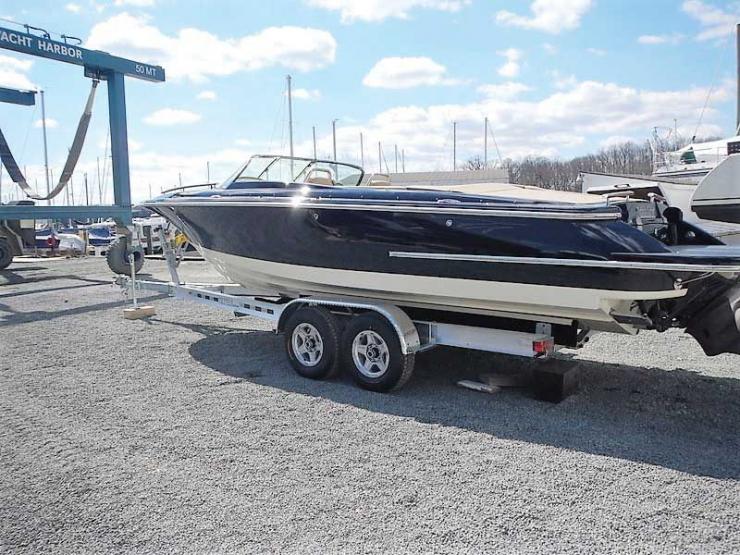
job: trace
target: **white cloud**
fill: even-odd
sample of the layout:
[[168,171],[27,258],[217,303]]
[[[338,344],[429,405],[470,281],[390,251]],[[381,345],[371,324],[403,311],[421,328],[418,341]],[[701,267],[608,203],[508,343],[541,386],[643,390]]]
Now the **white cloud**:
[[319,100],[321,97],[321,93],[318,89],[314,89],[296,88],[291,91],[292,97],[293,99],[304,100]]
[[557,70],[549,71],[549,75],[553,78],[553,86],[557,89],[562,90],[574,87],[578,82],[578,81],[574,75],[564,75]]
[[590,47],[585,50],[589,53],[598,56],[604,56],[607,54],[606,50],[601,49],[597,48]]
[[520,71],[520,62],[522,58],[522,52],[519,50],[514,48],[510,48],[505,50],[496,52],[497,54],[505,58],[505,62],[498,70],[499,75],[508,78],[516,77]]
[[155,3],[155,0],[115,0],[114,5],[117,6],[148,7],[152,7]]
[[339,11],[342,23],[350,23],[356,21],[377,22],[390,18],[407,19],[411,10],[418,8],[422,8],[448,12],[457,12],[463,7],[470,4],[470,0],[304,0],[308,5],[333,11]]
[[458,84],[458,81],[447,77],[447,69],[442,65],[427,57],[388,57],[382,59],[375,64],[363,79],[363,84],[369,87],[395,89],[401,89],[422,86]]
[[682,10],[700,23],[702,30],[696,37],[697,40],[702,41],[717,39],[721,39],[733,33],[739,18],[738,11],[736,6],[732,14],[700,0],[685,0],[682,5]]
[[592,0],[535,0],[530,4],[531,17],[522,16],[505,10],[497,12],[496,21],[500,24],[528,29],[534,29],[554,34],[558,34],[565,30],[571,30],[579,27],[582,16],[592,7]]
[[10,56],[0,55],[0,86],[26,90],[32,90],[36,88],[27,75],[27,72],[31,69],[32,61],[28,60],[21,60]]
[[66,10],[72,13],[78,13],[81,11],[81,7],[79,4],[73,3],[67,3],[65,6],[65,10]]
[[241,138],[235,140],[235,144],[239,146],[250,146],[254,143],[251,140],[242,138]]
[[144,118],[144,122],[150,125],[159,126],[169,126],[195,123],[201,120],[201,115],[191,111],[181,109],[165,108],[154,112]]
[[196,99],[201,100],[214,101],[217,99],[217,95],[215,91],[209,90],[206,90],[202,91],[196,95]]
[[[508,97],[489,93],[494,91],[481,87],[481,99],[470,103],[423,106],[417,105],[400,106],[380,112],[364,124],[340,125],[337,129],[337,139],[340,158],[347,161],[357,161],[359,157],[359,132],[364,132],[366,165],[372,172],[377,170],[377,142],[381,140],[390,166],[394,144],[406,151],[407,167],[413,169],[450,169],[452,152],[451,121],[457,121],[458,160],[481,154],[483,149],[483,120],[486,115],[503,156],[514,158],[531,154],[556,156],[569,155],[593,150],[609,137],[647,137],[652,126],[681,121],[696,121],[708,93],[708,88],[693,88],[677,90],[642,90],[611,83],[592,81],[576,82],[566,88],[536,99],[523,99],[515,94]],[[714,125],[720,113],[713,107],[731,96],[732,84],[726,83],[712,95],[705,117],[707,125]],[[319,155],[331,154],[331,132],[317,138]],[[296,153],[311,154],[312,144],[308,136],[306,141],[296,143]],[[511,91],[522,91],[521,85]]]
[[99,49],[164,66],[170,79],[187,78],[195,82],[205,80],[210,76],[222,76],[244,71],[252,71],[268,67],[279,66],[298,71],[308,71],[326,66],[334,62],[337,46],[334,37],[327,31],[312,28],[287,26],[279,27],[270,27],[251,35],[225,39],[197,28],[182,28],[174,35],[165,34],[143,17],[121,13],[93,26],[86,44],[88,48]]
[[654,35],[642,35],[638,37],[637,41],[639,44],[648,45],[671,44],[675,45],[681,43],[684,39],[684,35],[677,33],[672,34]]
[[[57,128],[59,126],[59,122],[56,119],[47,117],[46,120],[46,127],[49,129]],[[43,122],[40,118],[34,122],[34,127],[37,128],[42,128],[43,126]]]
[[532,90],[530,87],[522,83],[514,82],[506,82],[508,83],[496,84],[490,84],[482,85],[477,88],[478,92],[488,98],[504,100],[509,100],[519,96],[524,92]]
[[557,47],[550,43],[545,42],[545,43],[541,44],[546,53],[551,54],[551,55],[557,53]]

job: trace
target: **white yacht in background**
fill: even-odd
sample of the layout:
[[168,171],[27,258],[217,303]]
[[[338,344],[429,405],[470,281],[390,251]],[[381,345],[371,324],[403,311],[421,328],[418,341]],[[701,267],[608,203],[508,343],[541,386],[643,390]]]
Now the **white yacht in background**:
[[653,159],[653,176],[680,183],[697,184],[719,164],[733,154],[740,153],[740,135],[729,138],[697,143],[693,142],[675,151],[669,152],[662,152],[654,146]]

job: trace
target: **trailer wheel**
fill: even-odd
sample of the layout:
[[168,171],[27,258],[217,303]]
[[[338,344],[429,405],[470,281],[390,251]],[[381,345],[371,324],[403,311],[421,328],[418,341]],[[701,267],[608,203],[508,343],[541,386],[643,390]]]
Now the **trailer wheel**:
[[301,376],[311,379],[325,379],[336,375],[339,365],[339,330],[336,318],[327,309],[320,307],[303,307],[295,311],[288,319],[285,326],[285,345],[288,358],[295,371]]
[[130,260],[130,256],[134,257],[135,270],[137,274],[141,271],[144,263],[144,257],[142,249],[139,246],[129,251],[127,237],[119,237],[111,242],[106,253],[106,258],[109,268],[116,274],[131,275]]
[[385,392],[402,387],[410,378],[413,372],[415,358],[413,353],[403,355],[398,334],[386,319],[376,313],[367,313],[356,317],[347,325],[342,340],[342,349],[346,366],[355,382],[364,389],[379,392]]
[[10,245],[6,239],[0,239],[0,270],[3,270],[9,266],[13,260],[13,254]]

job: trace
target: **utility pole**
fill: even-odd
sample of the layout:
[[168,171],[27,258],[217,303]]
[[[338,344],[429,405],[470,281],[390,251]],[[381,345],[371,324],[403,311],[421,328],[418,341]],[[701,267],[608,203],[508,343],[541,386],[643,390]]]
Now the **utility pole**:
[[398,150],[397,143],[394,147],[395,167],[395,173],[398,173]]
[[152,190],[151,183],[148,184],[149,193],[149,197],[151,200],[152,196]]
[[488,117],[485,117],[484,122],[484,168],[487,168],[488,162]]
[[[208,160],[206,164],[207,174],[207,183],[210,183],[210,163]],[[149,186],[150,192],[150,199],[151,197],[151,185]]]
[[290,75],[286,75],[287,85],[288,111],[289,140],[289,152],[291,159],[294,155],[293,132],[292,102],[292,92],[291,83],[292,79]]
[[364,158],[364,141],[363,134],[364,133],[360,132],[360,151],[361,165],[364,170],[364,163],[365,165]]
[[336,163],[337,159],[337,152],[336,131],[336,125],[337,119],[333,119],[332,122],[332,126],[333,148],[333,159]]
[[[50,193],[50,182],[48,158],[47,130],[46,123],[45,100],[45,94],[43,90],[40,90],[40,99],[42,115],[42,126],[43,140],[44,154],[45,176],[46,189],[47,197]],[[51,198],[46,202],[51,206]]]
[[456,171],[457,167],[456,166],[456,135],[457,121],[453,122],[453,171]]
[[402,149],[401,152],[402,170],[403,173],[405,173],[405,149]]
[[88,179],[88,175],[86,171],[84,174],[85,200],[86,207],[87,205],[88,207],[90,203],[89,198]]
[[381,143],[379,140],[378,145],[378,155],[379,169],[379,173],[382,173],[382,150]]
[[313,126],[312,127],[313,147],[313,157],[315,161],[317,158],[317,152],[316,133],[316,129],[315,125]]

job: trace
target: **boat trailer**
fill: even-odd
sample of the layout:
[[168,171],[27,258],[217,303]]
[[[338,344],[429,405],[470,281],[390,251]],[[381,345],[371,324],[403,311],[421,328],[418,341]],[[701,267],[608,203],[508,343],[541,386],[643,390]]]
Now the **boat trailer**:
[[[510,355],[531,359],[546,359],[561,347],[556,343],[551,324],[537,324],[535,333],[417,319],[413,319],[399,306],[378,299],[335,296],[309,296],[292,299],[259,296],[235,283],[187,283],[181,280],[178,271],[178,259],[164,231],[160,231],[160,238],[171,281],[138,280],[133,266],[129,275],[118,275],[114,282],[133,303],[133,308],[128,309],[127,317],[134,319],[154,315],[153,306],[139,306],[139,298],[143,292],[153,292],[268,322],[274,332],[286,335],[285,343],[289,361],[301,376],[316,379],[328,378],[338,373],[340,365],[349,367],[357,384],[366,389],[382,392],[400,388],[411,378],[416,354],[441,346],[454,347]],[[539,363],[532,365],[532,383],[537,398],[557,403],[576,389],[575,364],[562,360],[551,360],[557,364]],[[389,372],[395,375],[389,381],[381,378]],[[328,358],[334,358],[326,368],[322,363]]]

